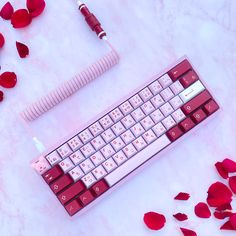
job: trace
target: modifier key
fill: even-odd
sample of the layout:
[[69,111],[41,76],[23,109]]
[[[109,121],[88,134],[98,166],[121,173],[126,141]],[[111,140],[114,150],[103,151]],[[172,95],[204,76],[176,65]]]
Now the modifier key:
[[176,81],[179,77],[188,71],[192,68],[190,64],[186,58],[185,60],[184,60],[168,72],[168,75],[171,77],[172,81]]
[[213,100],[212,100],[209,102],[205,105],[204,105],[203,109],[209,117],[209,115],[210,115],[219,109],[219,107],[217,103]]
[[60,177],[60,176],[64,174],[62,170],[59,165],[57,165],[53,167],[52,168],[42,175],[45,181],[49,184],[53,181]]

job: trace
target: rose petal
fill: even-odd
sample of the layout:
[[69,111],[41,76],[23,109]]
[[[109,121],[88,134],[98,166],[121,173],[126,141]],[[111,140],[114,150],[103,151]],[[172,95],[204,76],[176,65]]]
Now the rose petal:
[[28,54],[29,56],[29,51],[28,47],[24,44],[19,42],[16,42],[16,46],[18,53],[21,58],[25,58]]
[[2,8],[0,12],[0,16],[4,19],[6,20],[10,20],[12,16],[14,11],[13,7],[10,2],[7,2]]
[[16,11],[15,11],[12,16],[11,19],[11,24],[12,24],[14,28],[22,28],[27,26],[31,23],[32,19],[29,13],[26,9],[20,9]]
[[222,225],[220,229],[223,230],[234,230],[232,224],[231,226],[231,222],[229,221],[226,222],[226,223]]
[[229,185],[234,194],[236,194],[236,176],[233,176],[229,178]]
[[184,236],[197,236],[197,233],[191,230],[184,228],[180,228]]
[[208,192],[207,202],[209,206],[214,207],[219,207],[226,204],[230,204],[232,200],[232,193],[228,187],[224,184],[220,182],[216,182],[209,187]]
[[231,224],[233,229],[236,230],[236,213],[235,213],[231,215],[229,220]]
[[180,192],[177,196],[176,195],[174,199],[177,200],[187,200],[191,197],[190,196],[188,193]]
[[230,159],[226,158],[227,159],[224,159],[222,163],[224,168],[228,173],[232,173],[236,172],[236,162]]
[[41,14],[43,11],[46,5],[44,0],[27,0],[27,7],[32,17],[35,17]]
[[230,176],[228,176],[228,172],[224,167],[222,163],[223,162],[217,162],[215,165],[216,168],[218,172],[222,178],[226,179]]
[[232,208],[231,204],[225,204],[223,205],[222,205],[216,208],[216,211],[223,211],[228,210],[232,210]]
[[215,211],[214,214],[215,218],[219,219],[221,219],[219,220],[224,219],[231,216],[232,214],[232,212],[226,211]]
[[3,35],[0,33],[0,48],[2,48],[3,47],[5,43],[5,39]]
[[144,217],[143,219],[147,227],[152,230],[159,230],[164,227],[166,220],[164,215],[156,213],[157,212],[149,212],[145,214],[144,213]]
[[194,210],[196,215],[197,216],[201,218],[209,218],[211,217],[211,213],[207,204],[203,202],[201,202],[196,205]]
[[177,219],[179,221],[184,221],[188,219],[188,216],[186,214],[180,213],[178,213],[172,216]]
[[4,94],[1,90],[0,92],[0,102],[2,102],[4,98]]
[[7,88],[12,88],[16,85],[17,81],[17,77],[15,73],[13,72],[4,72],[4,73],[0,75],[0,86]]

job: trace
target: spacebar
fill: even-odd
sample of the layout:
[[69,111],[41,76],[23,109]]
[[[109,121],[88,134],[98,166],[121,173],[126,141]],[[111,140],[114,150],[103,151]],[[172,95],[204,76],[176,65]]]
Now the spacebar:
[[164,148],[171,143],[165,134],[159,138],[145,148],[129,159],[123,164],[105,177],[105,179],[110,187],[111,186],[112,186],[118,182],[131,172],[141,165],[153,156]]

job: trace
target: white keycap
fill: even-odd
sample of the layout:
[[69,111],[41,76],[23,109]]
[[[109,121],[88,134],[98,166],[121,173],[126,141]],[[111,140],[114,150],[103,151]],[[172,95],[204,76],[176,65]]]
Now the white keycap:
[[92,134],[91,133],[87,128],[86,130],[82,131],[79,135],[80,138],[84,144],[92,140],[93,138]]
[[164,104],[164,105],[160,107],[160,109],[164,116],[166,117],[174,111],[170,104],[168,102]]
[[134,136],[130,130],[128,130],[122,134],[121,137],[126,144],[127,144],[133,141],[135,138]]
[[81,179],[87,188],[88,188],[96,182],[96,180],[92,173],[89,173],[83,177],[81,178],[83,179]]
[[154,155],[156,154],[171,143],[169,139],[164,135],[162,136],[156,140],[146,148],[145,148],[136,154],[136,155],[129,159],[127,161],[117,168],[112,172],[106,176],[105,175],[105,179],[109,186],[113,186],[114,185],[134,170],[145,162]]
[[65,173],[66,173],[73,168],[74,168],[74,164],[72,162],[69,157],[63,160],[59,163],[60,166],[64,172]]
[[180,92],[184,90],[184,88],[180,82],[179,81],[178,79],[177,81],[170,85],[171,90],[172,90],[175,95],[179,94]]
[[83,154],[86,158],[90,156],[94,153],[95,153],[95,150],[90,143],[89,143],[85,145],[80,149]]
[[154,81],[150,86],[149,84],[149,88],[154,95],[158,94],[162,89],[162,88],[159,82],[158,81]]
[[150,101],[149,101],[145,103],[141,106],[141,107],[145,114],[147,115],[154,111],[155,109],[153,105],[152,105]]
[[107,159],[112,156],[115,152],[111,145],[109,144],[108,144],[105,146],[100,150],[104,157]]
[[165,88],[169,86],[171,83],[172,85],[172,81],[168,74],[166,74],[162,76],[158,81],[161,85],[164,89]]
[[190,100],[201,92],[205,89],[202,83],[199,80],[197,81],[186,89],[179,94],[180,97],[184,103],[188,102]]
[[160,121],[159,123],[155,125],[152,129],[157,136],[159,137],[166,132],[166,129]]
[[63,159],[70,155],[72,152],[72,151],[68,144],[65,144],[63,145],[57,149],[57,151]]
[[68,141],[68,143],[71,149],[74,151],[80,148],[83,144],[80,140],[78,136],[73,137],[72,139]]
[[75,182],[82,178],[84,175],[84,174],[80,167],[78,166],[76,166],[76,167],[69,171],[70,176],[71,176],[74,181]]
[[105,168],[108,173],[115,169],[117,166],[117,165],[114,161],[112,157],[110,158],[103,163],[103,167]]
[[152,130],[149,130],[143,134],[143,137],[148,144],[149,144],[154,141],[157,137],[156,136]]
[[172,116],[176,122],[177,123],[178,123],[183,120],[186,116],[185,115],[182,111],[183,110],[180,109],[176,110],[176,111],[172,113]]
[[62,160],[58,153],[55,151],[46,156],[46,158],[48,161],[52,166],[58,163]]
[[45,173],[47,170],[51,169],[51,165],[49,163],[46,159],[45,157],[41,156],[38,158],[39,159],[31,163],[31,165],[37,172],[38,173],[41,175]]
[[121,105],[119,106],[121,107],[119,107],[123,114],[126,115],[130,113],[132,110],[133,112],[133,106],[132,108],[131,104],[127,101],[125,102]]
[[112,129],[113,131],[117,136],[124,132],[126,129],[125,128],[120,121],[118,122],[112,126]]
[[109,115],[108,115],[104,116],[104,117],[100,119],[100,122],[103,128],[106,129],[113,125],[113,121],[111,119]]
[[141,109],[139,108],[138,108],[130,114],[132,115],[132,116],[135,120],[137,122],[144,118],[145,116],[145,115]]
[[98,180],[104,177],[107,173],[102,165],[99,165],[99,166],[95,168],[92,172],[96,179]]
[[167,102],[168,101],[173,97],[174,97],[174,95],[170,88],[167,88],[165,89],[160,93],[163,99]]
[[101,134],[101,135],[105,141],[107,143],[108,143],[115,138],[115,135],[111,129],[110,128],[108,129]]
[[162,122],[165,127],[167,130],[174,126],[176,124],[174,120],[171,116],[171,115],[167,117],[166,117]]
[[121,138],[119,137],[118,137],[112,141],[111,144],[112,145],[116,152],[123,148],[125,145]]
[[178,95],[176,96],[169,101],[171,105],[175,110],[182,106],[183,104],[183,102]]
[[139,123],[136,124],[132,127],[131,128],[132,133],[136,136],[134,137],[137,137],[143,134],[145,131],[141,124]]
[[164,100],[163,99],[160,95],[159,93],[158,95],[157,95],[151,99],[152,104],[156,107],[154,108],[159,108],[160,106],[164,104]]
[[138,94],[137,94],[134,96],[129,100],[131,104],[134,108],[136,108],[142,105],[143,101],[142,100]]
[[94,165],[89,158],[87,159],[80,164],[80,166],[84,173],[86,174],[92,170],[92,168],[93,170],[95,166]]
[[149,100],[149,99],[153,97],[153,95],[149,89],[149,87],[148,89],[147,87],[143,89],[139,94],[143,101],[145,102]]
[[120,120],[123,116],[123,115],[120,110],[121,109],[117,108],[113,110],[110,114],[110,116],[115,123]]
[[133,156],[137,151],[133,145],[132,143],[128,144],[123,150],[123,151],[127,158],[128,157],[129,158]]
[[121,120],[126,129],[128,129],[135,124],[135,122],[131,115],[130,114],[128,115]]
[[90,157],[90,158],[95,166],[97,166],[103,162],[104,160],[105,162],[105,159],[101,153],[100,152],[99,150],[98,152],[97,152]]
[[120,165],[127,160],[127,158],[123,152],[122,150],[120,151],[113,156],[113,158],[118,166],[119,165]]
[[77,150],[77,151],[70,155],[70,158],[74,164],[75,165],[79,164],[80,163],[85,159],[84,155],[79,151],[81,150]]
[[150,115],[152,119],[154,122],[154,123],[158,123],[160,121],[165,118],[164,116],[158,108],[157,110],[156,110],[152,113]]
[[89,127],[89,129],[93,135],[94,136],[96,136],[103,132],[103,129],[99,123],[100,122],[97,122],[95,123]]
[[133,144],[138,151],[139,151],[145,147],[147,146],[147,144],[142,137],[138,137],[133,143]]
[[149,116],[145,117],[143,120],[142,119],[140,123],[141,123],[145,130],[147,130],[151,128],[151,127],[155,125],[154,124],[153,120],[149,117],[151,116]]
[[100,135],[98,136],[91,141],[92,144],[95,149],[95,150],[99,150],[100,149],[106,144]]

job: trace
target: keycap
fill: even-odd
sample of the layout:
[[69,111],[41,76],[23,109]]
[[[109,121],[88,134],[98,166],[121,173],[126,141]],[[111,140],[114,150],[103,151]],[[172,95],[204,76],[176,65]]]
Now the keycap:
[[191,117],[192,117],[193,121],[197,124],[204,120],[207,116],[205,112],[201,109],[198,109],[197,111],[193,113]]
[[103,162],[104,160],[105,162],[105,159],[99,150],[98,152],[97,152],[90,157],[90,158],[95,166],[97,166]]
[[70,158],[74,164],[74,165],[78,165],[80,163],[85,159],[84,155],[79,151],[81,150],[77,150],[77,151],[70,155]]
[[155,109],[153,105],[152,105],[150,101],[148,101],[141,106],[141,107],[144,113],[147,115],[154,111]]
[[137,151],[133,145],[134,144],[129,143],[131,144],[128,144],[124,149],[123,147],[123,151],[127,158],[129,158],[133,156]]
[[182,111],[181,109],[177,109],[177,110],[173,112],[171,116],[173,117],[176,123],[178,123],[184,119],[185,117],[186,119],[186,117]]
[[80,150],[86,158],[87,158],[93,154],[94,152],[95,154],[95,150],[90,143],[88,143],[81,148],[80,149]]
[[219,107],[217,103],[213,100],[211,100],[206,104],[204,105],[203,110],[207,113],[205,114],[210,115],[219,109]]
[[160,121],[159,123],[155,125],[152,129],[157,136],[158,137],[165,133],[166,131],[166,129]]
[[151,100],[152,104],[156,107],[154,108],[158,108],[165,103],[164,100],[160,95],[159,93],[158,95],[154,96]]
[[57,151],[59,154],[63,159],[70,155],[72,152],[72,151],[68,144],[65,144],[63,145],[57,149]]
[[82,193],[79,197],[79,199],[84,207],[85,206],[87,205],[94,200],[94,196],[92,194],[90,190],[85,191],[83,194]]
[[161,91],[162,89],[162,88],[159,82],[158,81],[154,81],[150,86],[149,84],[149,88],[154,95],[155,95]]
[[143,134],[143,137],[148,144],[149,144],[155,140],[157,138],[153,131],[151,129],[149,130]]
[[167,136],[172,142],[176,140],[183,135],[183,131],[177,126],[176,126],[172,128],[168,131],[167,132],[166,134]]
[[95,168],[94,164],[93,164],[89,158],[88,159],[84,159],[86,160],[84,161],[80,164],[80,168],[82,169],[85,174],[86,174],[91,171],[91,170]]
[[37,172],[38,173],[41,175],[43,174],[50,169],[51,169],[51,167],[49,163],[48,162],[45,157],[41,156],[40,155],[39,159],[31,163],[31,165]]
[[121,137],[118,137],[111,142],[112,146],[115,150],[116,152],[123,148],[125,145],[126,144],[122,141]]
[[95,122],[94,124],[89,127],[89,129],[93,135],[94,137],[98,135],[103,132],[103,128],[101,126],[99,122]]
[[120,120],[123,116],[123,115],[119,108],[117,108],[113,110],[110,114],[110,116],[115,123]]
[[110,128],[108,129],[101,134],[101,135],[106,143],[108,143],[115,138],[115,135]]
[[70,159],[71,158],[67,158],[65,159],[59,163],[59,164],[61,168],[64,172],[65,173],[66,173],[74,167],[74,165]]
[[92,172],[96,179],[98,180],[104,177],[107,173],[102,165],[99,165],[99,166],[95,168]]
[[193,128],[195,125],[191,118],[189,117],[185,119],[181,122],[180,123],[179,125],[181,129],[185,132],[186,132]]
[[95,195],[97,197],[104,193],[105,192],[109,189],[109,187],[105,180],[103,179],[100,180],[100,181],[95,184],[91,187],[91,190],[94,196]]
[[127,144],[133,141],[135,138],[131,131],[129,130],[128,130],[122,134],[121,135],[122,140]]
[[183,102],[178,95],[176,96],[169,101],[169,102],[171,105],[175,110],[182,106]]
[[80,148],[83,144],[80,140],[78,136],[73,137],[70,141],[69,139],[68,143],[69,145],[72,150],[75,151]]
[[83,179],[81,179],[87,188],[88,188],[96,182],[96,180],[92,173],[91,172],[89,173],[83,177],[81,178]]
[[140,109],[142,108],[138,108],[130,114],[132,115],[132,116],[135,120],[137,122],[144,118],[145,116],[144,112]]
[[143,102],[139,95],[137,94],[134,96],[129,100],[133,107],[134,108],[136,108],[142,105],[143,103]]
[[163,120],[162,122],[165,127],[167,130],[174,126],[176,123],[170,114],[169,116],[164,119]]
[[91,141],[92,144],[95,149],[95,150],[99,150],[100,149],[104,146],[106,145],[106,144],[100,135],[98,136]]
[[151,112],[150,116],[154,122],[154,123],[158,123],[160,121],[165,118],[161,111],[159,109],[155,110],[152,114]]
[[46,156],[47,161],[53,166],[54,165],[58,164],[62,159],[56,151],[53,152]]
[[184,89],[184,88],[180,82],[178,81],[174,82],[174,83],[170,85],[170,87],[174,94],[176,95],[183,91]]
[[108,173],[110,172],[117,167],[117,166],[112,157],[110,158],[103,163],[103,166]]
[[150,117],[151,116],[149,116],[145,117],[142,121],[141,119],[141,122],[140,122],[142,126],[143,126],[145,130],[147,130],[154,126],[154,122],[153,121]]
[[101,121],[99,121],[104,129],[106,129],[113,125],[113,121],[111,119],[109,115],[108,115],[104,116],[104,117],[99,120]]
[[148,101],[152,96],[153,98],[153,95],[149,89],[149,87],[148,89],[147,87],[143,89],[139,94],[142,99],[144,102]]
[[127,158],[121,149],[120,151],[113,156],[113,158],[118,166],[119,165],[120,165],[127,160]]
[[71,176],[74,181],[75,182],[82,178],[84,175],[84,173],[79,166],[76,166],[76,167],[69,171],[70,176]]
[[147,144],[142,137],[138,137],[134,142],[133,140],[133,144],[138,151],[139,151],[145,147],[147,146]]
[[109,144],[108,144],[102,148],[101,151],[101,152],[106,159],[107,159],[112,156],[115,152],[111,145]]
[[172,113],[174,111],[172,107],[168,101],[167,103],[166,103],[160,107],[160,109],[164,116],[166,117]]
[[59,165],[57,165],[53,167],[52,168],[42,175],[45,181],[49,184],[53,181],[55,180],[64,174],[62,170]]
[[56,194],[61,191],[66,187],[73,183],[73,179],[71,178],[69,174],[67,174],[58,179],[50,185],[50,187],[55,194]]
[[164,89],[165,88],[169,86],[172,82],[172,81],[168,74],[164,74],[163,76],[158,79],[158,81],[161,85]]
[[167,88],[165,89],[160,93],[165,102],[169,101],[173,96],[174,98],[174,95],[170,88]]
[[121,121],[125,127],[127,129],[128,129],[135,124],[135,122],[131,115],[130,114],[128,115],[121,120]]
[[113,131],[117,136],[124,132],[126,130],[123,124],[119,121],[120,122],[118,122],[112,126],[112,129]]
[[72,216],[77,213],[77,212],[83,208],[81,204],[79,203],[77,199],[74,200],[66,205],[65,208],[69,215]]
[[133,106],[132,108],[131,104],[127,101],[125,102],[121,105],[119,106],[121,107],[119,107],[123,114],[126,115],[130,113],[132,110],[133,112]]
[[199,79],[196,73],[192,70],[190,71],[181,78],[179,80],[181,84],[182,84],[184,88],[186,88],[192,84]]
[[131,128],[132,133],[136,136],[134,137],[137,137],[143,134],[145,131],[141,124],[139,123],[135,123],[137,124],[132,127]]
[[93,139],[93,137],[91,133],[87,128],[86,130],[82,131],[79,135],[80,138],[84,144],[85,144]]

